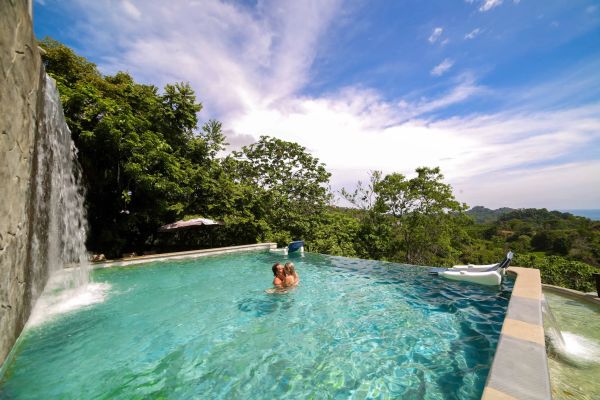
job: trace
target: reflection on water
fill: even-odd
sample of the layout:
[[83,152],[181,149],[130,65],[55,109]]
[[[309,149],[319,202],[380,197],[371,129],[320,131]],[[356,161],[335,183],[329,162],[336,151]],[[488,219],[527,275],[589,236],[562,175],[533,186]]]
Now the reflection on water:
[[548,291],[544,291],[544,295],[553,312],[556,322],[562,333],[564,345],[559,342],[548,324],[547,318],[544,320],[548,349],[548,361],[552,386],[553,398],[558,400],[565,399],[575,399],[590,400],[600,398],[600,383],[598,379],[600,375],[600,307]]
[[287,296],[283,293],[279,295],[272,295],[266,294],[261,298],[246,298],[238,302],[238,309],[241,311],[250,313],[255,316],[258,317],[264,316],[280,310],[288,310],[293,305],[294,299]]

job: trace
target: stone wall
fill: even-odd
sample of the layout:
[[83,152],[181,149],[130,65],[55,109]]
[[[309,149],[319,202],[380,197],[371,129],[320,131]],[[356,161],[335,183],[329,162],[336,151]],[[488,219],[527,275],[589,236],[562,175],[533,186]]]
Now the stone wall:
[[35,42],[30,12],[31,2],[26,0],[0,0],[0,364],[4,361],[29,316],[32,304],[28,260],[28,255],[30,242],[29,209],[36,130],[38,100],[41,77],[41,61],[39,51]]

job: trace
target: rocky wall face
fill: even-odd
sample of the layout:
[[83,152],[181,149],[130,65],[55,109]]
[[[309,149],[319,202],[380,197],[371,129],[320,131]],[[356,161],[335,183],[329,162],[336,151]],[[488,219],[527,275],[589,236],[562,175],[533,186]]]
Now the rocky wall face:
[[41,80],[41,60],[35,41],[30,13],[30,2],[26,0],[0,0],[0,364],[3,362],[21,331],[30,313],[31,309],[28,257],[28,248],[30,240],[29,211],[32,172],[35,143],[39,89]]

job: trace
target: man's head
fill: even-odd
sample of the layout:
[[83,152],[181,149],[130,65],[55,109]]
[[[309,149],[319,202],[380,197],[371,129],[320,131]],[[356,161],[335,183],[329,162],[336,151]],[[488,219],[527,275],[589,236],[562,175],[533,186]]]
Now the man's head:
[[272,271],[275,277],[280,277],[285,275],[284,271],[284,267],[283,265],[279,263],[275,263],[272,267]]

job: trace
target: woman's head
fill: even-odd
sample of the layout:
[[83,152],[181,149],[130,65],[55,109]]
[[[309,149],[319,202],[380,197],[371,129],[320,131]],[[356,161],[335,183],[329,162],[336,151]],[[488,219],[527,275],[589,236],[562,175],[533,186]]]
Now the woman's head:
[[295,273],[295,268],[293,263],[291,262],[289,262],[285,264],[284,269],[286,275],[294,275]]

